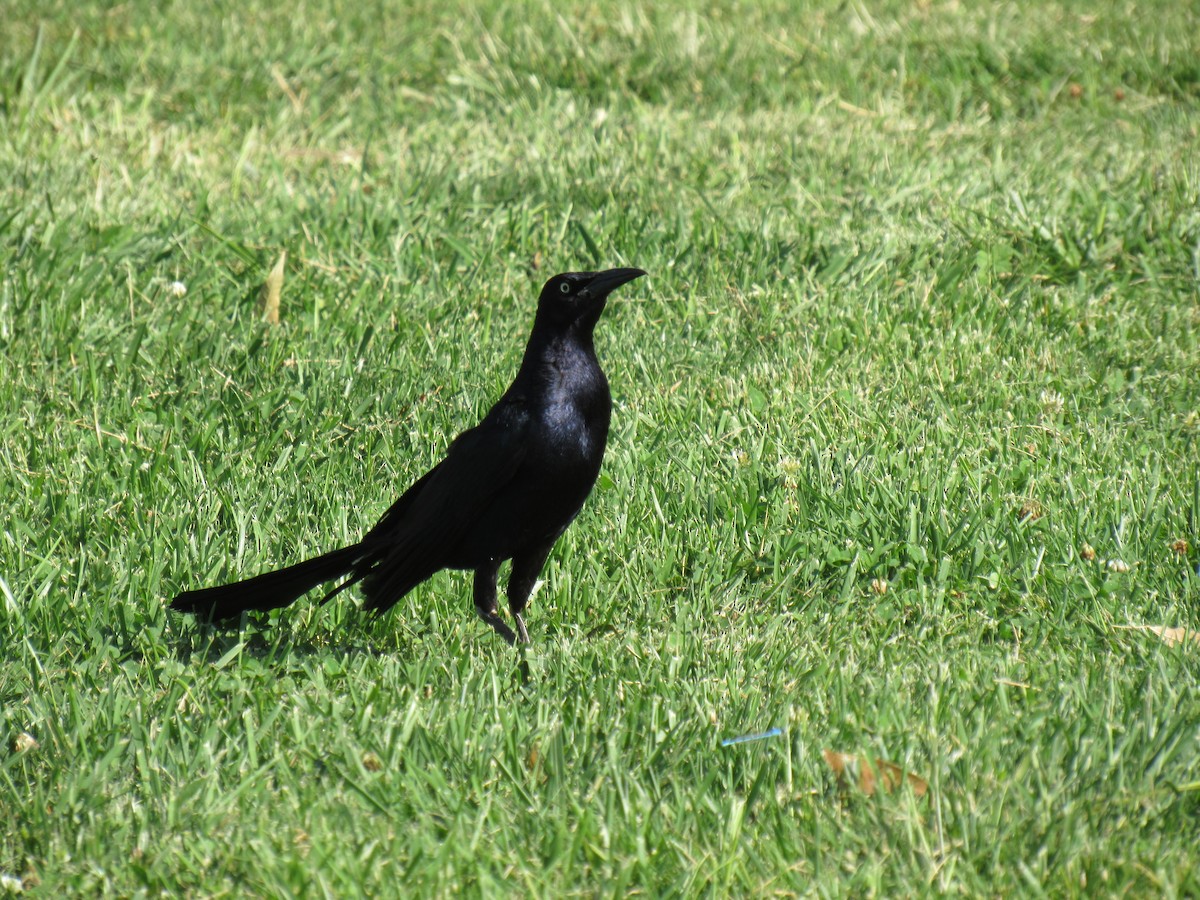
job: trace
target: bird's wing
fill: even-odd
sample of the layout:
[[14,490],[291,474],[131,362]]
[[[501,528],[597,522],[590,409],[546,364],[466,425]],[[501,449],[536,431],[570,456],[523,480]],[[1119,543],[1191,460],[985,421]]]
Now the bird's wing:
[[525,457],[531,418],[526,406],[513,398],[499,403],[478,426],[461,434],[449,447],[446,457],[410,488],[386,513],[363,541],[378,562],[363,584],[367,609],[386,609],[422,580],[451,562],[449,557],[468,528],[481,516],[496,494],[510,482]]

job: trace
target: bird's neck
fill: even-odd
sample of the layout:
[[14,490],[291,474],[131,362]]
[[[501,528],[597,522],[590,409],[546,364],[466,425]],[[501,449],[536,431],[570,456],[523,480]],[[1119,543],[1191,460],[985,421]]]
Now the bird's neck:
[[529,339],[522,364],[522,369],[529,367],[540,369],[547,365],[568,363],[574,365],[599,364],[595,353],[592,329],[545,330],[535,329]]
[[606,389],[607,384],[595,353],[592,331],[569,331],[546,335],[535,331],[531,336],[515,383],[529,387],[556,390],[562,389],[586,391],[590,388]]

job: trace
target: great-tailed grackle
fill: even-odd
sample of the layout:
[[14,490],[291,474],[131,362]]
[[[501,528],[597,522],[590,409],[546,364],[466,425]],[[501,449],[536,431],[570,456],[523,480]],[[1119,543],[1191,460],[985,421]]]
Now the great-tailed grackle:
[[[170,604],[172,609],[220,620],[234,618],[244,611],[285,607],[318,584],[350,576],[323,597],[323,603],[354,583],[361,582],[365,608],[382,614],[423,581],[444,568],[475,570],[474,601],[479,616],[511,644],[530,640],[522,615],[534,584],[554,543],[580,510],[599,473],[610,423],[611,395],[593,346],[593,332],[612,290],[646,273],[634,267],[597,272],[563,273],[548,280],[541,292],[533,328],[516,379],[481,422],[452,441],[444,459],[414,483],[388,510],[360,542],[292,566],[232,584],[180,593]],[[499,616],[496,599],[498,568],[505,559],[513,560],[507,593],[516,633]]]

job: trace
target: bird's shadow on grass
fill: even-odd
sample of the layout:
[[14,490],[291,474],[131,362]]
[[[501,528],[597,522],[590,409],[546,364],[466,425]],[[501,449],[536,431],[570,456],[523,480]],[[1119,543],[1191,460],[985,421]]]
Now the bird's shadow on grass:
[[295,658],[307,660],[318,656],[341,655],[406,658],[415,656],[420,652],[419,639],[406,646],[385,648],[365,634],[365,628],[341,625],[336,633],[332,629],[323,633],[329,640],[298,636],[297,630],[267,613],[244,614],[237,622],[211,622],[197,619],[194,623],[176,623],[172,628],[174,653],[181,662],[206,664],[223,667],[239,656],[247,656],[263,662],[284,664]]
[[[287,670],[320,657],[361,657],[388,658],[405,664],[430,656],[430,650],[418,632],[407,626],[401,626],[411,639],[386,646],[376,641],[367,632],[373,617],[360,624],[350,621],[340,623],[321,634],[320,640],[300,636],[279,618],[266,613],[245,614],[239,622],[219,623],[199,621],[168,626],[173,638],[171,644],[175,657],[184,664],[225,668],[240,658],[253,660],[264,667]],[[535,686],[536,681],[525,652],[519,647],[512,653],[514,689],[524,690]],[[480,631],[485,641],[492,633]],[[452,653],[454,648],[447,643],[446,650]]]

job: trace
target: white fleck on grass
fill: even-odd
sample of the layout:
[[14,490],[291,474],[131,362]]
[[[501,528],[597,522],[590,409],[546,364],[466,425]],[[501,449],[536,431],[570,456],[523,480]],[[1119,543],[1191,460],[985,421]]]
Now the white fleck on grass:
[[1042,408],[1042,414],[1045,416],[1055,416],[1062,413],[1065,407],[1065,400],[1062,394],[1052,389],[1046,389],[1041,392],[1039,398]]

